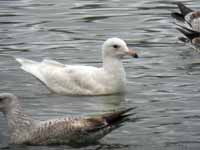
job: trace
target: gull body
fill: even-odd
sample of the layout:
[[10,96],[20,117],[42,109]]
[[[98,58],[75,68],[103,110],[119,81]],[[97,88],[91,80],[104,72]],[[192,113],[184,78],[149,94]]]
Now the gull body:
[[98,68],[98,67],[79,65],[66,65],[53,60],[46,59],[41,62],[37,62],[28,59],[20,58],[15,59],[21,64],[21,68],[25,71],[31,74],[38,79],[51,91],[58,94],[65,95],[104,95],[109,94],[122,93],[125,91],[126,83],[126,74],[122,62],[122,58],[126,55],[130,55],[134,57],[138,57],[136,52],[128,48],[126,44],[122,39],[116,38],[110,38],[103,43],[102,50],[102,57],[103,61],[102,63],[102,67]]
[[132,108],[117,111],[95,116],[85,117],[76,117],[70,116],[43,121],[33,119],[31,116],[24,112],[17,97],[15,95],[8,93],[0,93],[0,113],[2,111],[6,118],[8,123],[8,127],[10,134],[10,143],[13,144],[43,145],[60,144],[66,144],[70,145],[79,144],[85,145],[97,142],[99,140],[113,130],[122,126],[124,122],[128,121],[131,114],[127,114]]

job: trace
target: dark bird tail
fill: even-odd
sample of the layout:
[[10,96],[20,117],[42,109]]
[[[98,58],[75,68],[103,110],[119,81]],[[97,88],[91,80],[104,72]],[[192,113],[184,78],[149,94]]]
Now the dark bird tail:
[[130,108],[121,110],[108,113],[106,113],[102,115],[96,117],[92,117],[87,119],[87,122],[91,122],[90,123],[91,126],[88,128],[87,129],[88,132],[96,132],[104,130],[106,134],[113,130],[122,126],[124,122],[126,122],[132,120],[134,120],[130,117],[135,114],[133,113],[128,113],[132,110],[136,108],[134,107],[135,108]]
[[104,115],[99,115],[95,117],[90,117],[85,120],[86,126],[83,130],[84,130],[84,134],[87,133],[88,137],[84,140],[90,143],[94,143],[112,131],[122,126],[123,124],[124,123],[128,121],[135,121],[138,119],[136,118],[131,118],[132,114],[133,115],[135,114],[129,112],[136,108],[135,106],[135,108],[131,108],[118,110],[113,112],[102,114]]
[[193,39],[197,37],[200,37],[200,32],[192,30],[188,28],[177,24],[178,28],[176,29],[179,31],[191,41]]
[[179,13],[175,12],[174,12],[170,14],[172,15],[171,16],[177,20],[183,22],[185,21],[183,20],[185,20],[183,15]]
[[184,18],[188,13],[193,12],[193,10],[187,7],[182,3],[180,2],[176,2],[177,5],[180,11],[180,13],[176,12],[171,13],[171,16],[176,19],[180,21],[184,21],[185,19]]
[[193,10],[187,7],[182,3],[181,2],[177,2],[177,6],[179,7],[180,11],[183,16],[185,16],[189,13],[194,11]]
[[132,110],[136,108],[127,108],[129,109],[125,109],[118,111],[114,112],[103,115],[102,117],[106,122],[108,126],[116,126],[120,125],[125,122],[130,120],[130,116],[134,115],[132,114],[134,113],[128,113]]

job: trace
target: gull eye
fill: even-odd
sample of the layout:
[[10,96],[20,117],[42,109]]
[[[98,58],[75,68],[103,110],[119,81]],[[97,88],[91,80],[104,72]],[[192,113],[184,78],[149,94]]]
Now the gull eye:
[[117,49],[118,48],[121,46],[115,44],[114,46],[113,44],[113,48]]

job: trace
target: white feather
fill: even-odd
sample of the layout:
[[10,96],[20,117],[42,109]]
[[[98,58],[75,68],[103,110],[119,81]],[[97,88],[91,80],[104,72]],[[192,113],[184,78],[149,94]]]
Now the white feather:
[[[58,94],[67,95],[98,95],[118,93],[124,92],[125,86],[125,72],[121,61],[121,57],[127,53],[128,48],[123,40],[116,38],[111,38],[106,41],[103,45],[102,49],[103,53],[103,64],[102,68],[92,67],[93,66],[75,65],[65,65],[56,61],[52,60],[48,60],[46,59],[41,62],[37,62],[30,60],[21,58],[17,58],[17,61],[21,64],[21,68],[25,71],[31,74],[37,78],[43,83],[52,91]],[[113,48],[113,45],[117,45],[115,44],[119,45],[119,49]]]

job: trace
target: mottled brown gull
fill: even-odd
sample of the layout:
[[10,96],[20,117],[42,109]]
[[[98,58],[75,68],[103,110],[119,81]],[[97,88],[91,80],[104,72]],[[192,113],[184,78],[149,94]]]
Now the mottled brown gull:
[[15,59],[21,64],[21,68],[25,71],[31,74],[38,79],[51,91],[58,94],[67,95],[102,95],[119,93],[123,93],[125,90],[126,78],[126,74],[122,62],[122,58],[126,55],[130,55],[137,58],[138,57],[137,53],[133,50],[128,48],[126,43],[122,39],[116,38],[110,38],[105,41],[102,47],[103,64],[101,68],[91,66],[79,65],[65,65],[60,63],[56,61],[44,59],[42,62],[38,62],[27,59],[19,58]]
[[189,42],[197,48],[200,48],[200,11],[195,11],[187,7],[183,4],[180,2],[178,2],[176,3],[180,11],[180,13],[178,12],[174,12],[172,13],[172,17],[174,17],[178,22],[176,23],[177,27],[177,29],[187,38],[181,37],[180,40],[184,42]]
[[8,93],[0,93],[0,111],[6,116],[8,124],[8,128],[10,133],[10,143],[15,144],[41,145],[60,144],[66,144],[70,145],[79,144],[88,144],[95,143],[113,130],[122,126],[124,122],[128,121],[131,114],[127,113],[134,108],[125,109],[96,116],[86,117],[67,117],[56,119],[44,121],[35,120],[30,116],[24,112],[17,97],[15,95]]

